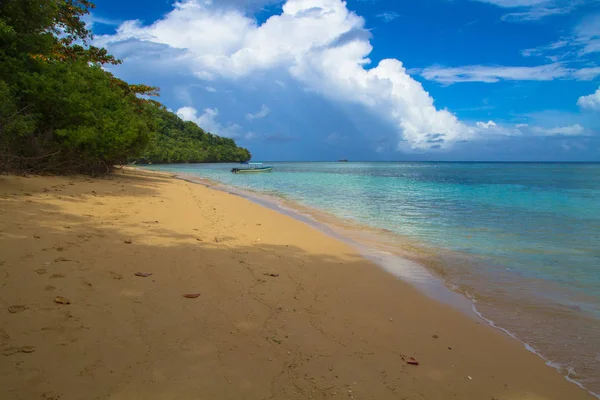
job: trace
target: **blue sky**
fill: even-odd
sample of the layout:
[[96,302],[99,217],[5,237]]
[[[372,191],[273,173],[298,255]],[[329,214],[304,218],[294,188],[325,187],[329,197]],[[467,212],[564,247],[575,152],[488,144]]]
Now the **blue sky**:
[[207,130],[233,139],[251,150],[256,160],[437,160],[600,161],[600,0],[424,0],[418,1],[362,0],[181,0],[176,2],[160,0],[98,0],[89,21],[97,42],[125,62],[110,71],[131,82],[160,86],[162,103],[185,119],[194,121]]

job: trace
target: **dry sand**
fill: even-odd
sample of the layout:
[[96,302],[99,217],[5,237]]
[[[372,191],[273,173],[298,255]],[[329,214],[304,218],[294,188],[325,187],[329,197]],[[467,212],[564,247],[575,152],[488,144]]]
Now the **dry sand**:
[[[0,400],[19,399],[439,399],[523,400],[530,399],[592,399],[590,395],[567,381],[519,343],[479,321],[432,300],[360,257],[353,249],[300,222],[235,196],[176,179],[127,171],[104,179],[0,176]],[[57,295],[66,298],[71,304],[56,304]],[[419,366],[406,364],[410,356],[419,361]],[[183,298],[185,293],[200,293],[198,298]],[[152,273],[147,277],[134,276],[135,272]]]

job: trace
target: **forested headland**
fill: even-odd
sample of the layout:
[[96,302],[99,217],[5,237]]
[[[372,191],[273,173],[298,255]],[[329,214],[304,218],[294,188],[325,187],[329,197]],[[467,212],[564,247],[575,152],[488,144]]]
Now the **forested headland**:
[[1,0],[0,5],[0,172],[59,173],[76,173],[97,174],[109,172],[115,166],[133,161],[158,163],[181,162],[236,162],[249,160],[251,155],[247,149],[237,147],[232,139],[219,137],[204,131],[192,122],[185,122],[154,99],[158,94],[159,88],[144,85],[127,83],[104,69],[104,65],[116,65],[122,63],[104,49],[93,46],[93,38],[82,19],[95,6],[87,0]]

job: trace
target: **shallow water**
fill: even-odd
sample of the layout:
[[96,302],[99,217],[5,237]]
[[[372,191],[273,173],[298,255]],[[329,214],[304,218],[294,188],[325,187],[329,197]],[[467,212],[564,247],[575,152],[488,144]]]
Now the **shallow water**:
[[564,373],[596,393],[600,391],[600,289],[600,164],[458,163],[275,163],[274,173],[268,174],[237,175],[229,173],[232,165],[218,164],[151,166],[147,168],[206,178],[231,186],[276,196],[374,229],[370,240],[378,243],[382,249],[419,261],[445,280],[448,285],[474,299],[478,310],[483,316],[530,345]]

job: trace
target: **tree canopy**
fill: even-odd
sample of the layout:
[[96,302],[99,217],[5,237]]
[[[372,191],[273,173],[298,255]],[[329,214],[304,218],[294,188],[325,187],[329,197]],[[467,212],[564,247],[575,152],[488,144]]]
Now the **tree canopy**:
[[206,132],[191,122],[184,122],[151,98],[158,95],[158,88],[137,84],[129,84],[106,71],[102,66],[121,63],[104,49],[92,46],[92,35],[81,18],[95,6],[87,0],[2,0],[0,4],[0,170],[59,173],[79,172],[96,174],[110,171],[114,165],[133,160],[157,162],[197,162],[244,161],[250,158],[249,152],[236,146],[233,140],[219,137]]

